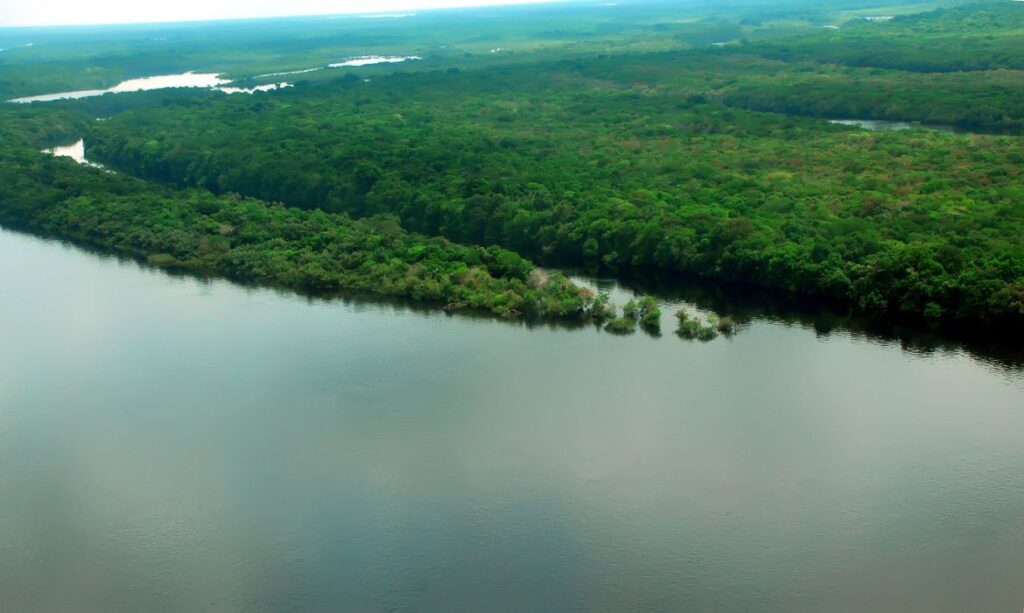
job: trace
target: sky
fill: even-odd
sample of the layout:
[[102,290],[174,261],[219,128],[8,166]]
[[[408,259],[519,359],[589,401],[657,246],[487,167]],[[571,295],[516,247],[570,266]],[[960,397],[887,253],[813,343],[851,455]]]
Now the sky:
[[526,3],[546,0],[120,0],[0,0],[0,26],[66,25],[177,21],[324,14],[408,12],[425,9]]

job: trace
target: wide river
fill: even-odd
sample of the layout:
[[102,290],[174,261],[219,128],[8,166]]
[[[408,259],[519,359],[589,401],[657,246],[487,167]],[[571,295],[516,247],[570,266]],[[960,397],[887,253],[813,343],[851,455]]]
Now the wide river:
[[10,231],[0,231],[0,590],[5,611],[564,611],[1020,611],[1024,605],[1024,375],[1019,368],[952,350],[923,353],[840,330],[820,335],[808,326],[759,317],[730,340],[685,343],[673,335],[617,337],[590,329],[534,328],[377,303],[311,300],[280,292],[178,277]]

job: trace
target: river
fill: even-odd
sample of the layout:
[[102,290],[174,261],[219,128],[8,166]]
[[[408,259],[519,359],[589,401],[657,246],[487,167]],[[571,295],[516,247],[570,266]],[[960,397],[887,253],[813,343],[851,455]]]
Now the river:
[[871,131],[885,131],[922,130],[935,131],[950,134],[981,135],[1017,135],[1021,131],[1011,128],[1001,129],[991,128],[986,130],[941,124],[871,119],[832,119],[828,123],[860,128]]
[[898,121],[867,119],[836,119],[834,120],[829,120],[829,123],[861,128],[871,131],[899,131],[913,129],[921,129],[937,131],[948,133],[955,133],[957,130],[952,126],[937,124],[927,124]]
[[767,317],[748,318],[737,336],[701,344],[639,333],[624,338],[585,328],[531,327],[374,302],[312,300],[287,293],[177,276],[10,231],[0,231],[3,314],[0,331],[0,587],[6,610],[145,611],[416,610],[1019,611],[1024,595],[1024,370],[959,350],[903,351],[898,343],[838,329],[826,334],[794,321]]
[[16,103],[50,102],[60,100],[79,99],[100,96],[110,93],[121,93],[173,88],[193,88],[214,89],[228,94],[272,91],[292,87],[288,82],[266,84],[247,88],[228,86],[232,81],[223,79],[216,73],[203,73],[185,72],[187,73],[153,76],[127,80],[107,89],[98,89],[61,92],[17,98],[7,101]]
[[[101,96],[110,93],[121,93],[173,88],[193,88],[212,89],[229,94],[243,93],[250,94],[261,92],[274,91],[291,87],[291,83],[283,82],[262,84],[250,87],[230,86],[231,80],[222,78],[218,73],[196,73],[192,71],[178,74],[159,75],[126,80],[110,88],[61,92],[15,98],[8,101],[14,103],[48,102]],[[345,67],[359,67],[378,64],[389,64],[423,59],[418,56],[380,56],[373,55],[352,57],[343,61],[314,68],[256,75],[257,78],[302,74],[321,70]]]

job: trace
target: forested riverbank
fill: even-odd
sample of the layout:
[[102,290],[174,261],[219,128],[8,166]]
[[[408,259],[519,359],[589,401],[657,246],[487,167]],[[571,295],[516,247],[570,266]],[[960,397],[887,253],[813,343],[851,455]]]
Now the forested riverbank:
[[128,172],[172,185],[239,193],[303,208],[345,212],[355,216],[395,214],[406,229],[472,244],[499,244],[546,263],[661,268],[713,279],[744,282],[842,301],[868,313],[1020,328],[1024,317],[1024,253],[1020,238],[1024,214],[1019,141],[1010,137],[959,137],[919,132],[900,134],[860,133],[819,122],[727,108],[696,95],[680,98],[678,90],[631,78],[621,67],[643,65],[635,59],[609,59],[566,65],[520,68],[450,74],[399,75],[367,84],[351,79],[244,100],[221,98],[198,104],[177,104],[125,113],[90,129],[91,156]]
[[0,147],[0,223],[41,234],[63,238],[109,252],[141,259],[152,265],[309,292],[352,291],[405,298],[450,309],[483,311],[504,316],[578,320],[587,316],[593,295],[559,276],[536,275],[534,265],[509,250],[458,245],[439,238],[429,238],[403,231],[392,217],[380,216],[357,221],[340,212],[304,211],[235,196],[216,196],[202,190],[171,190],[120,174],[113,174],[43,154],[29,147],[12,145],[9,140]]
[[[1019,611],[1024,545],[1024,102],[1024,2],[992,0],[628,0],[390,11],[363,2],[376,13],[256,18],[253,12],[355,2],[156,4],[101,1],[58,11],[48,3],[14,0],[14,11],[0,11],[0,609],[4,611],[930,611]],[[88,26],[2,27],[31,14],[42,21],[176,14],[193,20],[221,6],[239,19]]]
[[[733,29],[707,23],[651,30],[669,51],[616,54],[637,32],[608,34],[605,54],[596,40],[486,65],[468,50],[461,60],[444,50],[393,72],[324,74],[285,90],[234,96],[199,90],[160,91],[38,104],[4,113],[35,147],[49,146],[57,135],[85,136],[90,158],[132,177],[71,179],[24,152],[7,156],[9,173],[21,177],[23,193],[8,192],[12,202],[35,202],[34,190],[54,189],[51,174],[67,181],[60,190],[90,200],[88,221],[99,216],[90,206],[132,207],[140,232],[125,231],[113,242],[164,265],[218,269],[219,274],[291,285],[360,288],[506,314],[531,312],[586,317],[588,299],[544,296],[527,283],[533,264],[670,271],[717,282],[742,283],[828,301],[878,319],[922,320],[930,326],[986,328],[1019,335],[1024,329],[1024,161],[1018,136],[960,136],[927,132],[868,133],[777,112],[826,117],[903,120],[1015,129],[1024,117],[1015,55],[1000,51],[1024,24],[1024,8],[989,5],[925,13],[879,22],[851,19],[838,30],[789,25],[804,36],[769,36],[762,21],[741,19]],[[361,241],[386,227],[387,241],[379,254],[349,262],[331,250],[349,240],[329,233],[321,244],[308,237],[324,225],[351,230]],[[937,44],[943,72],[928,73],[912,62],[878,63],[876,59],[908,37]],[[110,195],[112,190],[183,203],[187,212],[169,234],[149,208]],[[694,49],[666,44],[684,32],[759,34],[760,38]],[[51,232],[74,233],[80,214],[57,207],[46,213]],[[243,214],[250,229],[265,225],[246,249],[228,217]],[[144,229],[155,226],[162,240],[185,231],[184,245],[148,243]],[[967,49],[994,54],[984,65],[957,63]],[[469,290],[465,270],[487,272],[486,290]],[[197,200],[217,205],[211,213],[195,208]],[[439,253],[437,267],[419,264]]]

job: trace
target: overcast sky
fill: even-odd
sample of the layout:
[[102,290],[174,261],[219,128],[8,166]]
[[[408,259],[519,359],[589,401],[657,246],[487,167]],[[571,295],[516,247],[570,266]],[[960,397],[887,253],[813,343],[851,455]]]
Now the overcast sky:
[[414,11],[418,9],[506,4],[533,2],[537,0],[211,0],[0,0],[0,26],[93,24],[195,20],[316,14],[371,13],[401,11]]

